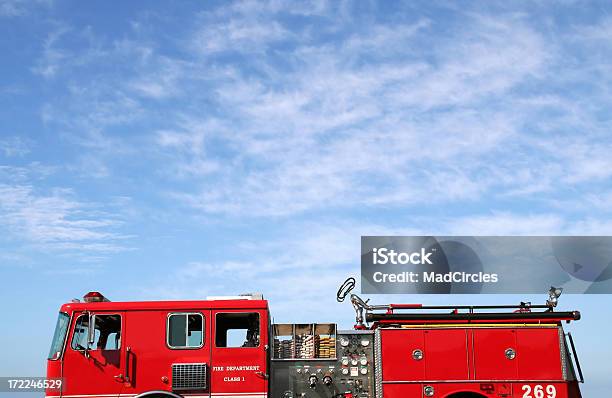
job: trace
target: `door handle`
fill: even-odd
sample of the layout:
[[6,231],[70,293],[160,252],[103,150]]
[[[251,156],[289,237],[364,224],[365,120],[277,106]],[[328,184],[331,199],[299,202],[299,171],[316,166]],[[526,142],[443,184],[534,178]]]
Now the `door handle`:
[[256,371],[255,374],[261,378],[264,379],[268,379],[268,374],[265,373],[261,371]]
[[132,352],[131,347],[127,346],[129,347],[126,347],[125,364],[125,370],[124,375],[125,373],[124,382],[125,382],[129,384],[130,382],[130,378],[129,373],[131,369],[130,366],[130,359]]
[[118,382],[122,382],[120,383],[124,382],[124,378],[123,374],[121,374],[117,375],[113,376],[113,378]]

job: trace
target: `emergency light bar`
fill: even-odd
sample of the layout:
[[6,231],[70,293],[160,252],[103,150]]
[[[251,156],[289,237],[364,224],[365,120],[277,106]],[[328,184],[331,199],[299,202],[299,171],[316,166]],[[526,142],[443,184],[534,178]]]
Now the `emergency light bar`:
[[83,299],[85,303],[99,302],[108,302],[109,300],[99,292],[91,291],[93,292],[88,292],[83,298]]

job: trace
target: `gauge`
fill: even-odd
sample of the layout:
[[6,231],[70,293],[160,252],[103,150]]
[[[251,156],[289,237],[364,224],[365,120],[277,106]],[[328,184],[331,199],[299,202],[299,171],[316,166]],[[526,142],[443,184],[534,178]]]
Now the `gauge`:
[[367,374],[368,370],[367,368],[361,368],[360,371],[361,374],[363,375]]
[[348,346],[350,342],[348,338],[344,337],[341,337],[340,340],[340,344],[342,347],[346,347]]
[[349,373],[349,369],[348,368],[344,368],[343,367],[342,372],[343,375],[347,375]]
[[351,362],[352,365],[354,366],[358,364],[358,360],[356,359],[352,359]]
[[365,347],[369,346],[370,342],[370,341],[366,339],[362,339],[361,341],[361,345],[364,347]]
[[342,358],[342,362],[341,360],[342,365],[347,366],[349,363],[349,359],[347,358]]
[[361,358],[360,363],[362,365],[367,365],[368,361],[367,358],[363,357],[365,358]]

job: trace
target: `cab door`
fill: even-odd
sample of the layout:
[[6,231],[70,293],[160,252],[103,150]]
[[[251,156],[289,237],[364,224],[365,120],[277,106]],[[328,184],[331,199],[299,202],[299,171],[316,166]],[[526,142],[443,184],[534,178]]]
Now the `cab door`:
[[[118,396],[122,390],[125,374],[125,348],[122,342],[122,337],[125,330],[125,312],[92,312],[78,315],[73,318],[68,343],[65,352],[62,373],[64,379],[62,396],[77,395],[95,395]],[[88,330],[90,321],[93,325],[93,341],[90,341]]]
[[142,311],[129,311],[127,319],[128,332],[126,339],[129,381],[124,384],[122,395],[135,395],[149,391],[172,391],[177,394],[196,394],[198,398],[208,398],[210,390],[209,382],[211,341],[210,336],[210,311],[206,309],[194,308],[193,309]]
[[211,385],[211,396],[235,397],[266,398],[268,389],[268,374],[267,363],[268,339],[268,315],[266,310],[224,310],[212,310],[213,320],[212,354]]

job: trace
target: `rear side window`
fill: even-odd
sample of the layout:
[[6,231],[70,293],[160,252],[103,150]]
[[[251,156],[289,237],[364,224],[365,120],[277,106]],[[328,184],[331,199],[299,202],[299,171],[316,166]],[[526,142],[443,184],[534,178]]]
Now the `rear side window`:
[[167,325],[167,343],[170,348],[177,349],[199,348],[203,346],[204,328],[204,318],[202,314],[198,313],[173,313],[168,316]]
[[217,347],[255,347],[259,346],[260,338],[259,313],[218,313],[216,316],[216,324],[215,343]]

